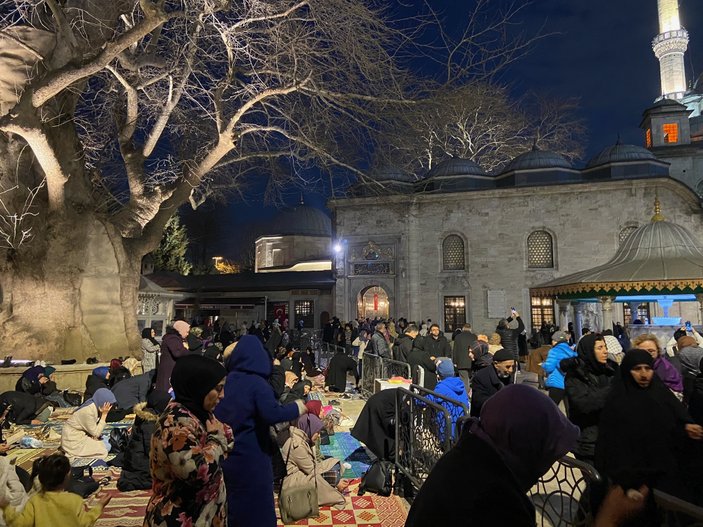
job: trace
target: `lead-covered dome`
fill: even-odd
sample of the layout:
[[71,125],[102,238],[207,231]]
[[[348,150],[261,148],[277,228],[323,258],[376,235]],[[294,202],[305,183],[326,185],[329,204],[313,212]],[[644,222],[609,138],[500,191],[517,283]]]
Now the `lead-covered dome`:
[[656,156],[650,151],[643,147],[629,144],[621,144],[619,141],[614,145],[607,147],[591,159],[587,164],[587,168],[603,165],[609,163],[621,162],[642,161],[656,160]]
[[431,169],[426,177],[446,177],[472,175],[486,176],[486,172],[478,164],[471,160],[457,157],[452,157],[443,161]]
[[521,154],[511,161],[503,172],[507,172],[515,170],[528,170],[539,169],[562,168],[571,169],[572,167],[569,161],[559,154],[555,152],[546,150],[541,150],[534,145],[531,151]]
[[280,212],[274,219],[267,235],[294,235],[309,236],[330,237],[332,234],[331,218],[323,211],[313,207],[301,204],[293,208],[286,209]]
[[393,166],[391,166],[378,169],[373,172],[373,179],[378,182],[390,182],[413,183],[417,180],[413,175]]

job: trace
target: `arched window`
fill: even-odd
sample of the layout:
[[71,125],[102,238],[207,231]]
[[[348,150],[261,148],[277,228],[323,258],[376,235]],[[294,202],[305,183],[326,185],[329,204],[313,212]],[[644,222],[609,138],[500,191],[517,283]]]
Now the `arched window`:
[[452,234],[445,238],[442,245],[442,252],[443,270],[447,271],[460,270],[465,270],[465,252],[463,239],[460,236]]
[[531,233],[528,237],[527,242],[528,264],[528,268],[554,268],[553,244],[552,235],[548,232],[543,230],[539,230]]
[[618,237],[619,245],[620,245],[639,227],[635,226],[628,226],[623,228],[620,232]]

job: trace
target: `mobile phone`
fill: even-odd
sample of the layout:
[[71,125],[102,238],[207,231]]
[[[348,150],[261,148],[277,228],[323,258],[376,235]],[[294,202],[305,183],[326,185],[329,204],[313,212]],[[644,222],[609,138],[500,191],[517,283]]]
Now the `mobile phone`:
[[511,312],[516,312],[516,311],[515,307],[511,307]]
[[690,321],[686,321],[685,325],[686,329],[686,331],[692,331],[692,326]]

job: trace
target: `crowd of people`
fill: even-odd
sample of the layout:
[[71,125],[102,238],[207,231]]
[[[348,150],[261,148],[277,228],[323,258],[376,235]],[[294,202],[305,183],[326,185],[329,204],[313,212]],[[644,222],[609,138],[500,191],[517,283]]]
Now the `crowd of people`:
[[[535,511],[525,493],[556,459],[568,452],[597,468],[614,490],[593,488],[589,498],[600,512],[597,525],[658,525],[650,490],[655,488],[696,504],[703,504],[703,373],[703,340],[696,331],[682,328],[663,346],[655,335],[643,334],[630,341],[627,335],[585,333],[576,343],[572,332],[554,330],[549,336],[551,346],[542,364],[548,397],[532,387],[514,383],[526,330],[518,312],[514,310],[491,331],[480,335],[467,324],[445,335],[433,321],[357,320],[345,324],[334,318],[323,328],[322,339],[338,347],[323,372],[311,348],[299,350],[284,322],[193,327],[184,320],[176,321],[159,342],[151,328],[142,332],[142,361],[114,359],[108,366],[96,367],[88,377],[82,400],[62,427],[60,453],[41,459],[32,475],[16,468],[3,484],[19,481],[19,500],[0,493],[0,502],[7,526],[40,525],[31,519],[50,513],[67,519],[65,525],[92,525],[109,499],[102,495],[94,508],[85,511],[79,497],[69,496],[71,458],[107,458],[116,445],[105,432],[108,423],[136,414],[127,442],[110,462],[122,466],[119,490],[152,489],[144,526],[188,525],[275,526],[274,491],[293,497],[298,489],[315,486],[318,506],[345,507],[345,463],[320,456],[319,444],[335,422],[312,393],[318,391],[342,392],[355,389],[365,353],[409,364],[414,382],[433,392],[428,397],[449,410],[454,448],[438,462],[414,502],[406,525],[417,526],[469,517],[489,519],[497,506],[510,525],[533,525]],[[46,422],[53,409],[70,405],[68,393],[57,388],[52,366],[33,366],[25,371],[13,391],[0,395],[2,423],[35,424]],[[370,397],[352,432],[379,458],[390,457],[394,398],[388,390]],[[467,407],[471,418],[461,431],[456,424]],[[0,436],[0,455],[9,449]]]

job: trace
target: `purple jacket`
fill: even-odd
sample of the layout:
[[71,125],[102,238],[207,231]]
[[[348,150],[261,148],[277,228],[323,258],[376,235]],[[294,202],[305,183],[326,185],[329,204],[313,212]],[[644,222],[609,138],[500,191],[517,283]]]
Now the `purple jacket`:
[[678,393],[684,392],[682,375],[679,372],[666,358],[660,355],[654,362],[654,371],[668,388],[673,391]]

